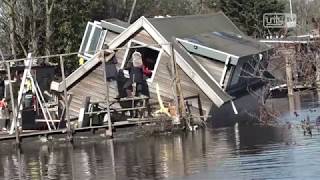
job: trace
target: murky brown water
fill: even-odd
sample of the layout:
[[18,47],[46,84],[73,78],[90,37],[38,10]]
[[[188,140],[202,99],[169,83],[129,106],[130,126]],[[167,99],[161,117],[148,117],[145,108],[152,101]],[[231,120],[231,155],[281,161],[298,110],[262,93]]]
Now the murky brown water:
[[[313,130],[313,137],[303,135],[302,130],[296,127],[289,129],[285,126],[281,127],[236,127],[203,130],[192,133],[170,134],[145,137],[134,136],[127,133],[112,140],[107,140],[101,136],[87,139],[78,137],[73,145],[61,140],[43,143],[38,140],[25,140],[20,151],[16,150],[14,145],[8,142],[0,144],[0,179],[114,179],[233,179],[320,179],[320,132]],[[284,121],[298,122],[308,114],[313,120],[320,111],[310,111],[311,106],[300,112],[298,117],[288,116],[284,117]]]

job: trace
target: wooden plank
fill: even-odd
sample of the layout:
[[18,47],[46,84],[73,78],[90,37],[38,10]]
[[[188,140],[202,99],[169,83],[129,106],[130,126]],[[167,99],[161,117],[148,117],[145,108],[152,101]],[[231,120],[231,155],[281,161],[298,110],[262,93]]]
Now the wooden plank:
[[[46,122],[48,120],[42,119],[36,119],[35,122]],[[49,120],[55,123],[60,122],[60,120]]]

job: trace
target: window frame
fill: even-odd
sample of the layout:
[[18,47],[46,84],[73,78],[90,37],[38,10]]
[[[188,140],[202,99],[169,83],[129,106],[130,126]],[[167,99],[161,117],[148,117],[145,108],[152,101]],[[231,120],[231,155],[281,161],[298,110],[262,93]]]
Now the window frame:
[[[101,29],[101,31],[97,45],[95,51],[98,51],[102,49],[104,43],[108,30],[104,30],[99,24],[100,23],[96,21],[94,22],[88,22],[86,28],[85,32],[83,36],[81,44],[79,50],[79,56],[84,58],[85,59],[89,59],[93,57],[95,55],[90,53],[92,53],[93,52],[88,52],[90,47],[92,43],[92,39],[96,28]],[[87,36],[87,33],[90,33],[87,41],[85,43],[85,36]],[[91,28],[90,32],[88,31],[90,25],[91,27]],[[85,51],[81,52],[82,48]]]
[[[145,48],[149,48],[155,50],[159,52],[157,57],[156,62],[153,69],[151,78],[148,78],[147,81],[148,83],[152,83],[155,77],[156,73],[157,70],[162,56],[163,50],[164,49],[152,46],[148,46],[148,44],[142,42],[134,39],[131,39],[127,44],[127,48],[125,53],[123,59],[122,63],[120,67],[122,69],[124,69],[124,66],[126,61],[128,57],[129,52],[131,48],[133,42],[134,43],[143,46],[145,46]],[[129,73],[126,71],[124,71],[125,76],[129,77]]]

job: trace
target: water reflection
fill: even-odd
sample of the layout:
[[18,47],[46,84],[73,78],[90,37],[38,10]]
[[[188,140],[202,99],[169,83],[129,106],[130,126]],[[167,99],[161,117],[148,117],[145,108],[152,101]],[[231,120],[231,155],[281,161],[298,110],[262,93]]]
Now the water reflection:
[[[121,179],[180,179],[204,176],[208,178],[243,177],[255,177],[258,170],[262,175],[266,166],[271,169],[277,167],[286,170],[291,161],[300,164],[294,160],[297,156],[293,155],[290,149],[294,148],[292,141],[292,133],[287,130],[276,128],[265,128],[240,127],[236,127],[221,129],[209,129],[186,134],[186,133],[147,137],[121,138],[110,140],[103,139],[98,137],[84,141],[77,141],[74,145],[63,142],[59,142],[42,144],[36,141],[24,142],[22,150],[12,150],[13,144],[1,144],[0,177],[4,179]],[[283,163],[284,158],[287,163],[282,166],[279,162]]]
[[[318,168],[320,164],[319,137],[319,132],[312,137],[304,136],[300,129],[283,127],[246,127],[238,125],[228,128],[199,130],[193,133],[183,133],[152,136],[135,136],[131,134],[117,137],[111,141],[99,136],[85,139],[77,136],[74,144],[67,143],[63,140],[56,140],[52,142],[42,143],[36,139],[23,142],[22,149],[15,148],[13,144],[8,142],[0,144],[0,179],[73,179],[77,180],[86,179],[186,179],[259,179],[263,178],[270,179],[274,178],[295,179],[319,179]],[[302,98],[301,103],[302,111],[299,111],[299,116],[292,120],[298,121],[308,113],[312,119],[317,115],[311,116],[309,108],[318,106]]]

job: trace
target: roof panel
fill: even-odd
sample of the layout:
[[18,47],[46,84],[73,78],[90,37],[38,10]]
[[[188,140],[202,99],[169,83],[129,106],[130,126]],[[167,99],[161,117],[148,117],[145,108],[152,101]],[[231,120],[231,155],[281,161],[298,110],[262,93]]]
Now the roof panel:
[[242,35],[245,34],[239,30],[232,22],[229,18],[228,18],[221,12],[217,13],[204,15],[176,16],[177,17],[154,18],[148,18],[148,21],[170,42],[172,37],[182,38],[191,36],[191,35],[203,33],[213,32],[217,31],[218,32],[230,32]]
[[222,51],[233,55],[241,57],[260,53],[270,49],[270,47],[263,43],[261,43],[247,36],[243,35],[238,35],[233,33],[221,32],[209,32],[211,33],[206,33],[194,35],[189,37],[185,38],[184,39],[194,43],[214,49]]

